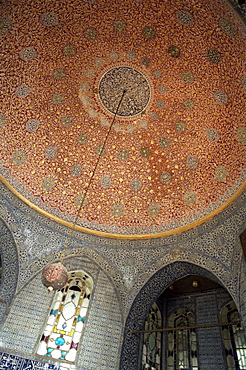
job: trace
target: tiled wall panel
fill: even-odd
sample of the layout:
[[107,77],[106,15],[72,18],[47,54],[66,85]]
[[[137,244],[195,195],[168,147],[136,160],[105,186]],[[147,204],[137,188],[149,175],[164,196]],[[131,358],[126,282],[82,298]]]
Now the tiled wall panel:
[[[231,298],[227,292],[223,289],[217,289],[219,290],[210,291],[189,296],[184,295],[177,298],[169,299],[164,302],[164,306],[168,316],[173,312],[180,308],[184,308],[192,311],[195,317],[196,325],[203,325],[216,324],[220,322],[220,311],[223,306],[231,300]],[[200,328],[196,329],[197,339],[198,358],[199,370],[207,370],[209,369],[224,370],[226,367],[225,359],[220,327],[210,328]],[[163,368],[165,368],[166,360],[166,353],[165,349],[167,345],[165,334],[164,337],[164,345]]]
[[[6,350],[2,353],[0,363],[0,369],[14,369],[18,370],[31,369],[35,365],[34,369],[63,369],[65,365],[55,362],[49,361],[50,365],[42,359],[35,357],[36,348],[52,301],[53,294],[48,293],[41,283],[40,273],[19,293],[13,302],[9,313],[0,332],[0,346]],[[122,321],[118,298],[111,282],[104,272],[97,268],[99,272],[94,283],[94,291],[92,303],[89,309],[88,320],[79,350],[76,366],[72,366],[72,368],[83,370],[99,370],[97,369],[113,370],[117,369],[119,356],[122,327]],[[96,270],[94,266],[94,275]]]

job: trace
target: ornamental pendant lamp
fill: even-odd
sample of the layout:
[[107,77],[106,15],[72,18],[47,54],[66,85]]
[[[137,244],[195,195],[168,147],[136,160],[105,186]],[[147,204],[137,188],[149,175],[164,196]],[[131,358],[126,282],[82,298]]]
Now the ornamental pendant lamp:
[[48,292],[49,291],[57,290],[63,288],[66,284],[68,280],[68,273],[66,267],[61,263],[63,262],[56,262],[58,263],[53,263],[48,265],[43,269],[42,274],[42,282],[44,286],[48,288]]
[[70,231],[65,247],[61,255],[60,261],[49,264],[43,269],[42,274],[41,280],[44,286],[47,287],[48,291],[58,290],[63,288],[66,284],[68,280],[68,272],[66,268],[63,264],[63,261],[74,231],[76,224],[84,203],[87,194],[93,179],[99,162],[104,150],[108,137],[113,125],[124,96],[127,90],[123,90],[123,92],[115,113],[111,124],[109,127],[105,137],[104,142],[101,148],[93,171],[90,176],[90,179],[80,202],[80,205],[73,224]]

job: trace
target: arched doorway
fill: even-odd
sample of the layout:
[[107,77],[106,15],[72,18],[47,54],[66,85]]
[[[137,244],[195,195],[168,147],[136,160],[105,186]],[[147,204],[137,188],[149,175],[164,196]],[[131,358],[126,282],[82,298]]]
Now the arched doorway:
[[[154,302],[159,304],[161,299],[162,310],[165,314],[163,324],[165,328],[168,324],[168,314],[172,313],[178,315],[180,308],[184,317],[190,313],[194,314],[194,324],[199,325],[213,323],[219,324],[219,311],[224,304],[232,300],[226,289],[222,286],[220,281],[210,272],[198,266],[184,262],[176,262],[158,271],[141,290],[134,302],[127,318],[122,349],[120,369],[134,370],[143,369],[142,360],[142,351],[143,339],[142,334],[134,334],[135,331],[143,330],[148,313]],[[214,362],[214,368],[219,369],[225,369],[225,356],[221,333],[221,326],[209,328],[202,328],[196,331],[196,339],[199,344],[199,359],[193,361],[193,365],[194,369],[205,370],[211,365],[211,357],[208,363],[208,353],[210,352]],[[209,279],[211,285],[207,293],[207,298],[198,295],[191,305],[190,292],[183,296],[182,301],[178,297],[173,297],[173,307],[167,305],[168,299],[163,292],[165,291],[177,281],[189,277],[195,281],[195,276],[199,277],[200,281]],[[172,356],[167,352],[168,344],[168,338],[166,335],[165,347],[165,354],[160,355],[162,356],[160,369],[171,369],[170,357],[169,359],[170,367],[167,367],[167,358]],[[193,358],[197,356],[195,347],[193,345],[193,354],[187,352],[188,357]],[[207,337],[207,330],[210,330],[211,335]],[[221,355],[215,356],[216,353]],[[219,347],[215,350],[215,346]]]
[[[208,358],[212,367],[218,369],[225,366],[225,353],[221,338],[220,307],[231,299],[230,295],[220,284],[198,275],[192,275],[190,274],[176,281],[166,289],[157,299],[162,325],[159,331],[147,332],[141,334],[140,343],[140,353],[142,351],[142,358],[141,369],[161,370],[163,369],[168,370],[187,369],[191,370],[206,369]],[[161,345],[154,340],[157,335],[161,336]],[[151,357],[146,357],[145,352],[149,353],[151,348]],[[207,349],[213,343],[213,351]],[[149,321],[148,314],[145,322]]]

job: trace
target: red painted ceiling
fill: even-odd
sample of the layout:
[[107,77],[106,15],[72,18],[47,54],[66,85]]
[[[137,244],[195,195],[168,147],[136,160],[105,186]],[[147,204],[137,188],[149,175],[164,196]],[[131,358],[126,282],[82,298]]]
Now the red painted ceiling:
[[[73,222],[82,195],[86,190],[113,117],[112,113],[119,102],[123,89],[127,89],[121,115],[116,117],[89,188],[78,224],[89,229],[119,234],[153,234],[182,227],[209,215],[228,201],[244,182],[246,133],[245,103],[246,79],[245,65],[246,55],[246,33],[242,22],[224,1],[201,0],[167,1],[163,0],[123,1],[54,1],[20,1],[5,1],[0,13],[1,61],[3,65],[1,74],[0,149],[2,173],[5,179],[28,200],[52,215]],[[116,74],[107,74],[112,69]]]

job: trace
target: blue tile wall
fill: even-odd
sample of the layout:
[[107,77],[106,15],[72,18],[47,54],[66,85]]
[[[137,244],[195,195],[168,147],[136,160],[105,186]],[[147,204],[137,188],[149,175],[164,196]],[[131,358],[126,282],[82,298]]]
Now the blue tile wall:
[[[176,312],[180,308],[184,308],[192,312],[194,316],[196,325],[214,324],[219,323],[220,313],[221,309],[229,302],[232,300],[226,289],[216,289],[216,290],[188,295],[184,295],[177,297],[165,299],[163,303],[164,327],[167,327],[167,319],[172,312]],[[198,358],[199,370],[218,369],[222,370],[226,369],[226,363],[221,334],[221,327],[215,328],[202,328],[196,329]],[[166,369],[166,360],[167,337],[164,332],[163,341],[163,369]]]
[[[196,273],[221,283],[231,295],[239,309],[244,326],[246,327],[246,270],[238,237],[246,225],[246,190],[227,208],[213,218],[195,228],[182,233],[149,240],[120,240],[101,237],[83,233],[76,231],[66,254],[65,263],[72,268],[82,268],[92,275],[95,282],[95,292],[85,333],[79,352],[77,368],[93,370],[104,369],[136,370],[138,362],[138,337],[131,334],[131,329],[141,328],[149,307],[168,285],[185,274]],[[16,350],[16,340],[20,345],[20,352],[35,361],[35,350],[51,298],[44,296],[40,282],[40,271],[46,264],[59,258],[70,230],[64,226],[46,218],[29,207],[11,193],[4,185],[0,183],[0,213],[1,231],[0,244],[4,275],[0,290],[0,297],[5,302],[0,302],[0,318],[2,322],[0,329],[0,344],[8,354]],[[28,317],[27,322],[31,329],[27,329],[23,323],[23,317]],[[36,302],[32,311],[30,308],[30,301]],[[120,365],[119,360],[122,340],[123,346]],[[126,322],[124,337],[122,333],[123,322]],[[98,327],[105,335],[98,334]],[[110,288],[105,292],[106,284]]]
[[[109,370],[114,370],[118,368],[120,348],[123,326],[122,314],[119,303],[119,298],[111,281],[107,275],[102,271],[100,267],[91,262],[88,258],[75,258],[63,261],[69,270],[83,269],[92,277],[94,285],[91,303],[89,307],[88,318],[78,352],[76,364],[73,368],[77,370],[96,370],[100,369]],[[12,366],[13,361],[17,363],[20,369],[32,369],[32,364],[35,363],[38,369],[48,369],[48,363],[41,364],[35,356],[36,350],[53,297],[54,293],[49,294],[41,282],[41,274],[39,273],[19,292],[13,301],[8,314],[0,331],[0,346],[12,355],[16,351],[32,358],[29,360],[22,360],[18,357],[5,355],[0,363],[0,368],[9,368],[5,366]],[[49,367],[51,369],[61,369],[61,365],[56,365],[56,367]],[[5,363],[9,365],[2,365]]]
[[[139,346],[140,338],[139,334],[132,334],[132,330],[142,330],[144,325],[144,321],[148,311],[151,306],[164,290],[176,280],[181,278],[189,274],[193,274],[205,277],[217,282],[221,283],[212,273],[198,266],[184,262],[177,262],[164,267],[155,274],[144,286],[134,301],[126,321],[121,357],[120,370],[134,370],[138,368],[139,364]],[[199,305],[193,303],[193,309],[200,310],[202,314],[199,316],[198,325],[200,320],[205,322],[211,319],[208,307],[203,300]],[[214,312],[216,312],[218,321],[218,304],[216,300],[211,306]],[[208,370],[205,366],[202,370]],[[221,366],[221,363],[217,363],[218,366]],[[228,293],[226,293],[227,298],[228,300]],[[215,321],[215,316],[213,318]]]
[[39,370],[60,370],[60,369],[59,365],[50,364],[39,362],[41,361],[27,359],[23,357],[20,357],[16,355],[9,354],[4,352],[0,352],[0,370],[8,369],[9,370],[28,370],[32,369]]
[[4,319],[4,317],[14,295],[17,287],[18,273],[19,268],[17,247],[15,243],[12,235],[10,231],[4,222],[0,218],[0,249],[2,268],[2,279],[0,287],[0,299],[1,297],[0,306],[0,324]]
[[[198,329],[197,333],[199,360],[199,368],[202,370],[209,369],[207,368],[211,367],[215,369],[222,370],[226,368],[226,365],[224,355],[224,351],[222,346],[221,327],[216,327],[214,328]],[[214,293],[208,294],[204,294],[204,296],[198,297],[196,300],[196,316],[198,325],[215,324],[219,323],[219,316],[217,300],[216,295],[218,292],[214,291]]]

